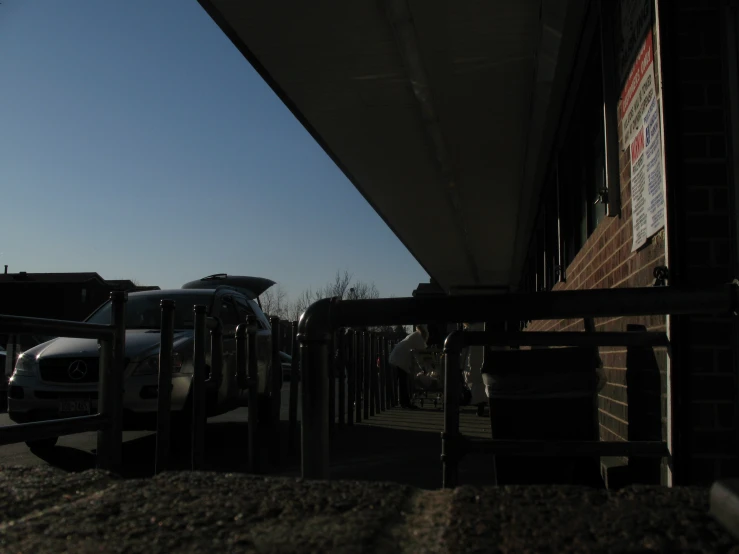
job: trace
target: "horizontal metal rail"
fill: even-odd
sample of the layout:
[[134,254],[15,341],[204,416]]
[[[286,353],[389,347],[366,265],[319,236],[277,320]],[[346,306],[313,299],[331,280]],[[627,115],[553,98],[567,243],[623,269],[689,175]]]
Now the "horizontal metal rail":
[[727,284],[718,286],[687,290],[670,287],[652,287],[523,293],[509,293],[496,295],[428,298],[420,297],[362,300],[342,300],[332,302],[328,323],[333,328],[343,327],[427,323],[441,323],[451,321],[486,321],[493,313],[498,320],[539,320],[598,317],[705,314],[727,314],[735,311],[739,302],[737,285]]
[[666,347],[670,344],[666,333],[654,332],[513,332],[490,333],[486,332],[465,332],[463,337],[465,346],[477,345],[483,343],[489,346],[598,346]]
[[541,456],[548,457],[571,456],[627,457],[631,456],[642,457],[668,457],[669,453],[666,442],[656,441],[554,441],[511,440],[464,438],[462,452],[484,453],[498,455],[529,456]]
[[0,426],[0,446],[30,441],[42,440],[80,433],[105,430],[109,426],[110,418],[99,414],[87,415],[62,419],[12,425]]
[[103,340],[112,338],[114,334],[114,327],[110,325],[52,319],[38,318],[9,315],[0,315],[0,334],[36,334],[60,336],[75,338],[82,338]]

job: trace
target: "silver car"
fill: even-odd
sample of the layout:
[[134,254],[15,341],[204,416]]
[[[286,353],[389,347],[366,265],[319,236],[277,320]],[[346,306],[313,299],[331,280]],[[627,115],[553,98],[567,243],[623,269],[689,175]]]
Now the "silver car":
[[[126,310],[126,346],[123,401],[125,429],[154,429],[156,422],[158,365],[160,341],[161,299],[175,300],[175,322],[172,388],[172,409],[174,417],[189,414],[189,397],[192,373],[194,305],[205,305],[209,316],[219,317],[223,326],[223,371],[212,376],[207,383],[208,415],[218,415],[247,404],[247,391],[239,387],[236,377],[235,356],[235,328],[250,315],[256,316],[259,328],[257,340],[258,348],[259,392],[265,395],[271,363],[271,332],[269,323],[255,299],[274,282],[264,279],[217,275],[186,284],[183,289],[147,291],[129,294]],[[98,393],[99,348],[97,340],[60,337],[26,350],[19,358],[9,383],[8,396],[8,414],[14,422],[29,422],[96,413]],[[107,324],[111,321],[111,303],[106,302],[88,318],[87,322]],[[30,445],[37,447],[53,447],[54,440]],[[206,354],[207,369],[210,374],[210,347],[208,343]]]

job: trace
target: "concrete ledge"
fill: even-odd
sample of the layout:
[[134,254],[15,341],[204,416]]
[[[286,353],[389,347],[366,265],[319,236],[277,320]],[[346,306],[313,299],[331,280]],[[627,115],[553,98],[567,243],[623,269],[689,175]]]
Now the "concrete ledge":
[[739,478],[715,482],[710,490],[710,512],[724,527],[728,531],[739,541]]
[[3,488],[0,498],[0,552],[208,552],[373,552],[438,553],[551,551],[560,552],[669,552],[689,550],[712,552],[729,551],[737,542],[709,515],[709,491],[699,488],[628,487],[617,492],[567,486],[505,487],[461,487],[453,491],[424,491],[403,485],[356,481],[305,481],[287,478],[267,478],[235,474],[197,473],[166,473],[154,478],[124,480],[95,470],[71,475],[45,467],[28,468],[3,468],[0,472]]

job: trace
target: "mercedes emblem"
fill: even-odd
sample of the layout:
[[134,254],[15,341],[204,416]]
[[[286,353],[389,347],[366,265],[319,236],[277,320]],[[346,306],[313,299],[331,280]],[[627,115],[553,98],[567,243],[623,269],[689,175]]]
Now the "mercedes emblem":
[[88,372],[88,368],[86,363],[82,360],[77,360],[71,363],[68,369],[68,374],[70,378],[74,381],[78,381],[82,379],[86,376]]

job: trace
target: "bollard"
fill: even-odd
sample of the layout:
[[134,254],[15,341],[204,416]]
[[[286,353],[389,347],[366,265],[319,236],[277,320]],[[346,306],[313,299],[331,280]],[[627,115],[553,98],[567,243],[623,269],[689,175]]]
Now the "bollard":
[[257,473],[260,471],[259,454],[259,395],[258,393],[259,383],[257,345],[257,324],[255,316],[249,315],[246,320],[248,343],[247,383],[248,393],[248,430],[249,468],[252,473]]
[[371,380],[371,366],[370,362],[371,354],[371,339],[368,331],[364,331],[363,334],[362,360],[363,374],[363,392],[362,397],[363,417],[366,421],[370,416],[370,402]]
[[277,466],[280,462],[281,452],[280,428],[281,412],[281,400],[283,380],[282,369],[282,365],[280,355],[280,334],[281,326],[279,317],[272,316],[270,320],[272,332],[270,405],[270,418],[269,457],[271,465]]
[[292,322],[291,327],[292,360],[291,364],[290,385],[289,410],[289,447],[291,454],[295,449],[296,443],[295,439],[297,428],[298,397],[299,387],[299,352],[297,332],[297,322]]
[[354,359],[355,345],[355,332],[347,328],[345,335],[345,348],[346,364],[348,397],[347,416],[347,423],[350,427],[354,425],[356,394],[355,361]]
[[328,380],[328,394],[329,402],[328,406],[329,414],[329,431],[331,436],[335,435],[336,411],[336,332],[331,333],[331,339],[329,345],[329,365],[328,369],[329,373]]
[[206,405],[205,374],[206,313],[206,305],[194,305],[194,335],[193,358],[193,373],[191,390],[192,408],[192,420],[191,424],[192,438],[191,466],[192,470],[200,470],[204,464],[205,442]]
[[164,299],[160,301],[161,311],[160,344],[158,379],[157,416],[155,462],[155,475],[165,470],[169,462],[171,426],[171,398],[172,384],[173,350],[174,316],[175,304],[174,300]]
[[126,304],[128,297],[126,292],[116,291],[111,293],[111,324],[114,328],[114,337],[110,340],[100,341],[99,393],[98,410],[102,417],[109,419],[108,427],[97,432],[97,462],[98,468],[116,472],[120,470],[122,460],[123,408],[123,373],[125,369],[125,324]]

